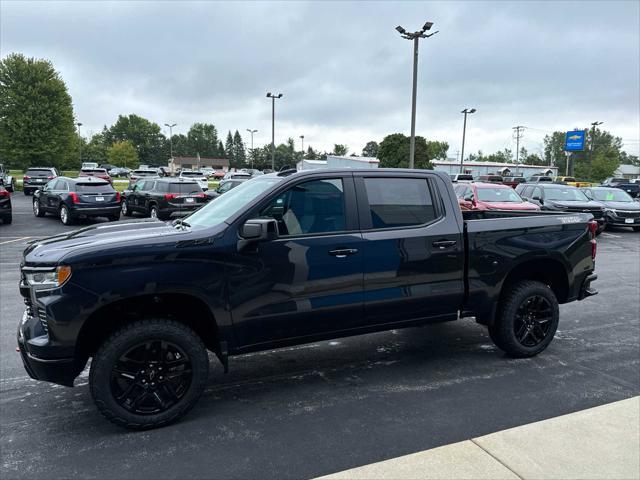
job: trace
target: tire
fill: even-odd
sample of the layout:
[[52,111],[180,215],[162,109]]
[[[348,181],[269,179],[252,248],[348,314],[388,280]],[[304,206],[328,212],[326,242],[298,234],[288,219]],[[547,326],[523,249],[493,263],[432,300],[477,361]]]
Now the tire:
[[59,212],[59,216],[61,221],[64,225],[72,225],[74,220],[72,215],[67,206],[66,205],[62,205]]
[[158,208],[155,204],[152,204],[149,209],[149,214],[150,218],[155,219],[159,219],[160,216]]
[[25,196],[29,196],[30,195],[30,191],[28,190],[23,190],[23,192]]
[[122,215],[126,216],[131,217],[133,212],[132,212],[127,203],[126,201],[127,200],[123,201],[121,207],[121,211]]
[[120,214],[116,214],[118,215],[114,215],[107,217],[109,221],[110,222],[119,221],[120,219]]
[[13,183],[9,183],[11,184],[7,185],[6,190],[10,192],[11,193],[15,192],[14,191],[14,187]]
[[44,217],[46,213],[40,206],[39,199],[35,198],[34,197],[33,206],[33,212],[36,217]]
[[557,298],[551,289],[541,282],[529,280],[522,280],[512,286],[501,301],[495,321],[489,328],[489,333],[496,346],[512,357],[523,358],[535,356],[546,349],[553,339],[558,326],[559,318],[559,310]]
[[[92,360],[89,380],[91,395],[99,411],[111,422],[129,429],[146,429],[164,426],[185,415],[198,401],[208,381],[209,363],[206,349],[200,337],[186,325],[168,319],[148,319],[129,324],[112,334],[100,347]],[[172,380],[163,377],[163,373],[174,369]],[[171,367],[161,361],[171,359],[178,366]],[[119,394],[123,395],[120,400],[116,399]]]

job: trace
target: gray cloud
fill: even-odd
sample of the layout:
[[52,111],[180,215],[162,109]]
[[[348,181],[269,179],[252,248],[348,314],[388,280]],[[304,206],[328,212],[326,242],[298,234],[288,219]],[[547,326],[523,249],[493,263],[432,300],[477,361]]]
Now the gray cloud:
[[411,44],[393,31],[397,23],[416,30],[423,20],[432,20],[440,33],[420,44],[418,132],[427,137],[450,141],[452,155],[459,147],[462,118],[458,111],[469,105],[479,109],[469,120],[468,151],[490,151],[512,146],[511,127],[517,124],[530,126],[523,144],[532,150],[538,149],[545,131],[587,126],[593,120],[604,120],[608,129],[625,139],[627,151],[637,154],[640,135],[640,7],[638,2],[364,2],[232,2],[93,2],[1,2],[0,45],[2,56],[13,51],[51,59],[61,72],[74,99],[76,115],[85,125],[85,131],[97,131],[121,114],[137,112],[159,123],[178,122],[180,132],[196,121],[214,122],[221,132],[258,128],[257,144],[270,140],[270,104],[264,96],[269,90],[286,94],[277,104],[277,139],[305,134],[305,144],[329,150],[333,143],[345,143],[358,153],[366,141],[397,131],[408,132],[411,85]]

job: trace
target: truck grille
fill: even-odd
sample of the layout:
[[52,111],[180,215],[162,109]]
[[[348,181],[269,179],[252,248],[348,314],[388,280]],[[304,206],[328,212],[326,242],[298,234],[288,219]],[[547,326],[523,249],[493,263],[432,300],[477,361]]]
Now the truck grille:
[[640,218],[640,211],[628,211],[614,210],[616,216],[623,218]]
[[42,307],[37,307],[35,310],[32,304],[30,298],[26,297],[23,297],[26,307],[27,315],[31,317],[37,317],[45,333],[48,334],[48,323],[47,319],[46,310]]

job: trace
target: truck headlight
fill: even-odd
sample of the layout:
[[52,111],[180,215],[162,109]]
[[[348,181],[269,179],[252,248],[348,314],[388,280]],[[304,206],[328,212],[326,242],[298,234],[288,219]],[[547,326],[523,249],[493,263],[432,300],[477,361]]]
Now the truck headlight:
[[25,278],[28,285],[37,288],[56,288],[61,286],[71,277],[71,267],[67,266],[60,266],[53,270],[47,271],[39,271],[25,272]]

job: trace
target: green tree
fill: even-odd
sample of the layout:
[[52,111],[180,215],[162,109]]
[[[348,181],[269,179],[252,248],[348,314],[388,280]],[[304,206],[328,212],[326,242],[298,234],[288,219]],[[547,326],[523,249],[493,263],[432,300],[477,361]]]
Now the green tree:
[[201,156],[214,157],[219,156],[218,145],[219,140],[216,128],[213,124],[195,123],[190,128],[187,135],[188,148],[190,152],[189,154],[195,156],[198,152]]
[[367,157],[377,157],[378,153],[379,147],[378,143],[374,141],[369,141],[365,146],[362,151],[362,156]]
[[304,158],[310,160],[314,160],[318,159],[319,155],[320,154],[316,151],[310,146],[309,145],[306,154],[305,153]]
[[132,168],[138,165],[138,156],[137,151],[132,142],[128,140],[116,142],[107,148],[107,157],[110,164],[120,166],[128,167]]
[[21,54],[14,53],[0,60],[0,155],[11,166],[23,169],[33,166],[42,165],[60,167],[72,161],[75,143],[75,130],[72,101],[64,82],[50,61],[26,57]]
[[[385,137],[379,146],[378,155],[380,162],[380,167],[395,168],[408,168],[409,164],[409,158],[410,138],[400,133],[395,133]],[[446,142],[434,141],[427,142],[425,138],[420,136],[416,136],[415,149],[415,168],[431,169],[432,167],[430,160],[445,159],[449,147]]]
[[229,160],[230,167],[236,168],[235,149],[234,151],[233,137],[230,130],[226,138],[225,147],[225,151],[226,155]]
[[107,145],[122,141],[130,141],[137,151],[139,160],[142,164],[159,165],[166,165],[169,155],[168,143],[162,133],[159,125],[135,114],[131,114],[126,116],[120,115],[117,120],[110,128],[103,131]]
[[95,162],[99,164],[107,163],[108,159],[107,154],[107,147],[105,143],[104,136],[101,134],[94,134],[89,141],[82,146],[81,157],[82,162]]
[[334,144],[334,148],[331,154],[332,155],[339,156],[343,156],[347,155],[348,151],[348,147],[346,145],[338,144]]
[[640,162],[639,157],[635,155],[631,155],[624,151],[620,151],[620,164],[630,164],[636,166],[640,166]]
[[233,155],[236,165],[241,168],[245,166],[246,162],[246,152],[243,140],[241,136],[237,130],[236,130],[233,137]]

